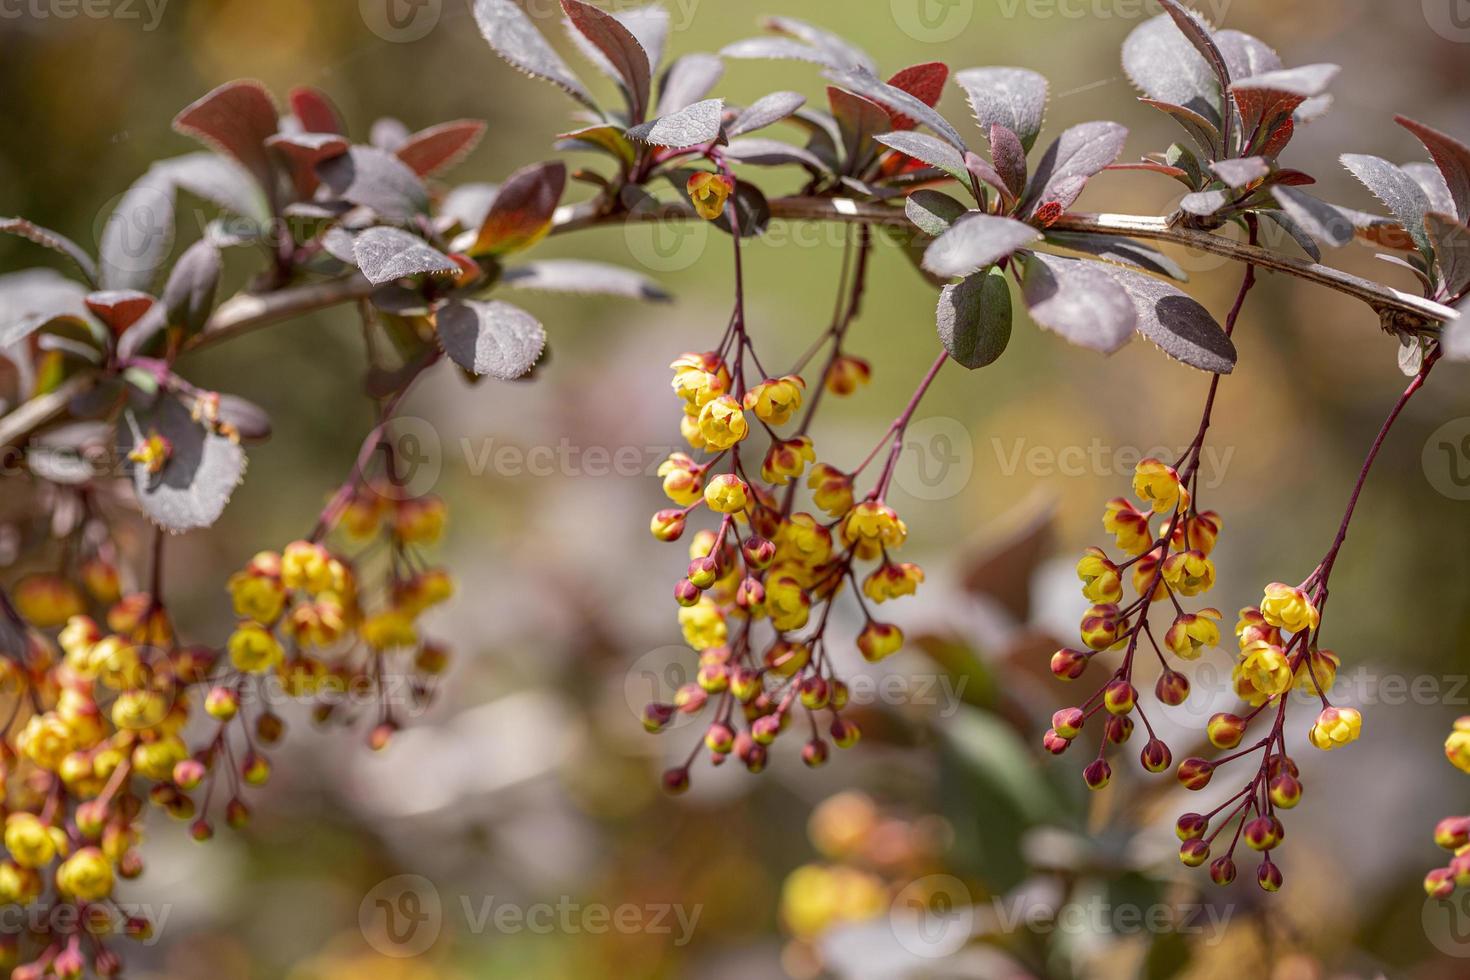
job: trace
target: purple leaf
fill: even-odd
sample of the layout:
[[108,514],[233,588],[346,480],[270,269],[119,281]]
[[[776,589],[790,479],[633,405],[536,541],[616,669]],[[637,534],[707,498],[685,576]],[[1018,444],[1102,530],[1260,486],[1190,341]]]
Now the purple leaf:
[[545,345],[544,328],[531,314],[509,303],[493,300],[482,302],[477,301],[449,302],[439,309],[436,318],[439,341],[445,352],[460,367],[477,375],[487,375],[502,380],[513,380],[526,374],[540,357]]
[[532,23],[527,15],[514,0],[473,0],[472,10],[481,34],[495,52],[512,67],[526,75],[552,83],[595,112],[597,107],[590,93]]
[[[1079,185],[1114,162],[1122,151],[1127,135],[1127,128],[1113,122],[1097,121],[1080,124],[1067,129],[1049,147],[1040,160],[1031,181],[1026,200],[1033,206],[1056,200],[1065,208],[1073,202],[1082,189]],[[1071,200],[1061,200],[1069,195]]]
[[346,153],[350,145],[345,137],[329,133],[306,132],[302,133],[276,134],[267,140],[267,145],[283,156],[290,167],[293,183],[300,198],[309,198],[320,184],[315,165],[325,160]]
[[844,144],[846,173],[853,174],[863,169],[871,158],[873,139],[890,128],[891,120],[886,110],[881,106],[868,99],[840,88],[829,86],[827,92],[831,108]]
[[97,267],[92,258],[72,240],[58,233],[37,225],[25,219],[17,218],[0,218],[0,232],[15,235],[64,255],[80,270],[89,285],[96,286],[98,278]]
[[1201,217],[1213,216],[1230,202],[1230,195],[1227,191],[1219,190],[1212,190],[1187,194],[1180,200],[1180,208],[1187,213]]
[[1442,214],[1453,215],[1456,209],[1443,175],[1435,165],[1421,162],[1411,162],[1402,165],[1402,169],[1420,186],[1430,204],[1430,209]]
[[1456,139],[1426,125],[1402,116],[1396,116],[1394,121],[1415,135],[1426,148],[1441,172],[1455,207],[1454,216],[1461,220],[1470,220],[1470,148]]
[[152,170],[174,186],[253,222],[259,230],[271,221],[270,205],[262,190],[242,167],[230,159],[206,152],[198,152],[163,160],[154,164]]
[[876,136],[877,141],[922,162],[944,171],[968,187],[969,180],[965,160],[960,153],[947,143],[935,137],[912,131],[896,131]]
[[631,120],[641,121],[649,105],[651,78],[651,68],[649,56],[632,32],[614,16],[582,0],[561,0],[561,5],[572,26],[605,57],[627,94]]
[[1169,277],[1181,281],[1187,281],[1188,276],[1178,264],[1161,252],[1140,242],[1118,236],[1047,231],[1046,236],[1047,243],[1060,247],[1089,254],[1111,262]]
[[192,418],[191,411],[175,396],[160,397],[150,410],[126,413],[118,428],[119,453],[124,457],[154,430],[170,442],[171,452],[161,471],[151,475],[144,466],[131,466],[134,489],[142,509],[158,527],[176,533],[210,526],[218,519],[244,475],[247,460],[239,444]]
[[344,135],[347,131],[340,112],[330,98],[318,89],[307,86],[293,88],[288,95],[289,106],[301,132]]
[[968,150],[965,142],[954,128],[935,110],[911,94],[887,83],[865,70],[860,69],[847,71],[829,70],[823,74],[838,85],[878,104],[890,111],[910,118],[927,127],[962,153]]
[[487,125],[480,120],[459,120],[440,124],[414,134],[394,153],[417,174],[422,177],[433,175],[458,164],[476,147]]
[[550,229],[555,210],[565,189],[566,179],[565,165],[558,160],[525,167],[517,171],[501,185],[472,244],[467,250],[473,255],[506,253],[526,248],[540,240]]
[[335,197],[352,204],[369,208],[384,220],[397,223],[406,222],[427,210],[428,193],[418,175],[391,153],[374,147],[352,146],[347,153],[324,161],[317,166],[318,175]]
[[1429,203],[1421,188],[1407,173],[1387,160],[1371,155],[1343,154],[1340,159],[1346,169],[1367,188],[1389,211],[1409,234],[1419,251],[1428,259],[1434,254],[1425,225],[1425,216],[1429,210]]
[[1171,116],[1182,126],[1208,158],[1223,156],[1222,137],[1216,123],[1190,108],[1143,97],[1140,101]]
[[565,259],[561,260],[543,260],[506,268],[499,281],[505,287],[583,295],[604,295],[651,301],[667,301],[671,297],[659,285],[641,274],[621,267],[590,261]]
[[734,42],[721,49],[720,53],[722,57],[745,60],[752,59],[793,60],[807,62],[829,68],[839,68],[843,65],[828,53],[820,49],[783,37],[757,37]]
[[1181,33],[1173,19],[1167,14],[1161,14],[1141,24],[1130,33],[1123,45],[1123,67],[1135,86],[1151,99],[1163,103],[1186,107],[1217,125],[1221,117],[1221,91],[1217,74],[1192,42]]
[[877,68],[872,58],[859,47],[835,34],[794,18],[773,16],[763,19],[762,26],[769,30],[799,40],[821,51],[831,64],[838,68],[845,69],[857,68],[876,74]]
[[956,362],[971,370],[991,364],[1004,352],[1011,336],[1012,316],[1010,293],[1004,272],[996,267],[984,272],[969,276],[958,283],[944,286],[941,291],[936,312],[937,331],[942,345]]
[[1282,63],[1275,50],[1254,36],[1235,30],[1226,29],[1214,32],[1214,40],[1224,57],[1232,80],[1237,81],[1282,68]]
[[1261,150],[1279,127],[1283,126],[1303,104],[1323,93],[1340,69],[1332,64],[1316,64],[1298,68],[1272,71],[1238,81],[1231,86],[1231,92],[1241,118],[1243,137],[1248,140],[1247,150]]
[[1351,242],[1355,234],[1355,222],[1347,210],[1324,202],[1294,187],[1275,184],[1272,188],[1272,193],[1282,208],[1301,229],[1314,240],[1335,247],[1340,247]]
[[617,125],[604,123],[560,134],[556,146],[557,150],[570,150],[577,149],[603,152],[613,156],[624,168],[631,167],[636,157],[636,152],[624,130]]
[[1044,76],[1026,69],[1006,67],[969,68],[955,74],[955,79],[965,92],[974,117],[982,132],[989,138],[992,126],[999,124],[1015,135],[1026,150],[1031,148],[1042,127],[1048,95],[1048,83]]
[[1012,199],[1018,199],[1024,194],[1028,176],[1028,166],[1025,146],[1010,128],[1000,123],[992,123],[988,132],[992,159],[996,171],[1005,183]]
[[1117,267],[1108,269],[1108,274],[1127,291],[1135,310],[1137,331],[1174,359],[1201,370],[1217,374],[1229,374],[1233,369],[1237,356],[1233,343],[1206,308],[1170,283],[1141,273]]
[[670,148],[681,149],[713,142],[719,136],[723,112],[723,99],[710,99],[695,103],[670,115],[658,118],[629,129],[626,134],[629,139]]
[[724,156],[736,162],[760,166],[777,166],[789,164],[797,164],[818,173],[829,172],[827,163],[807,149],[771,139],[754,137],[732,140],[724,149]]
[[1063,258],[1029,251],[1024,258],[1023,298],[1033,319],[1043,327],[1057,333],[1072,343],[1105,353],[1112,353],[1126,344],[1134,333],[1137,318],[1131,295],[1108,274],[1106,267],[1098,263]]
[[180,326],[189,333],[196,333],[203,329],[212,310],[221,272],[221,257],[219,249],[209,240],[199,240],[189,247],[175,263],[163,291],[162,302],[168,324]]
[[257,81],[242,80],[227,83],[213,90],[180,112],[173,121],[175,131],[193,137],[212,149],[239,161],[269,195],[274,185],[274,174],[265,141],[277,132],[279,123],[276,107],[265,87]]
[[702,53],[694,53],[676,59],[663,76],[659,85],[660,97],[656,111],[657,115],[666,115],[679,110],[705,97],[722,78],[724,70],[723,62],[718,56]]
[[1434,254],[1444,295],[1451,297],[1458,296],[1470,287],[1470,228],[1445,214],[1430,212],[1425,217],[1425,224],[1434,248]]
[[926,248],[922,264],[924,269],[942,277],[967,276],[1006,257],[1041,238],[1041,232],[1031,226],[1007,217],[975,213],[959,220],[947,231]]
[[374,147],[391,153],[395,152],[405,143],[411,135],[405,123],[393,117],[383,117],[374,121],[370,129],[369,144]]
[[154,167],[135,182],[123,195],[104,225],[99,246],[100,285],[110,289],[149,289],[171,250],[175,231],[175,200],[173,182]]
[[[1157,0],[1188,41],[1192,44],[1212,70],[1222,94],[1230,86],[1231,79],[1225,58],[1214,40],[1211,28],[1198,13],[1186,7],[1177,0]],[[1224,128],[1228,129],[1228,117]]]
[[380,226],[367,229],[355,237],[352,247],[355,263],[366,278],[376,286],[410,276],[425,274],[451,274],[458,271],[458,267],[451,259],[416,236],[397,228]]
[[108,327],[114,337],[119,336],[145,314],[155,303],[154,297],[136,290],[108,290],[90,293],[83,300],[89,311]]
[[806,102],[805,97],[798,92],[780,91],[763,96],[741,112],[726,128],[726,135],[731,138],[749,133],[771,125],[792,115]]
[[1001,199],[1002,209],[1008,211],[1015,202],[1016,196],[1006,181],[991,164],[973,152],[966,152],[963,163],[969,175],[995,190]]

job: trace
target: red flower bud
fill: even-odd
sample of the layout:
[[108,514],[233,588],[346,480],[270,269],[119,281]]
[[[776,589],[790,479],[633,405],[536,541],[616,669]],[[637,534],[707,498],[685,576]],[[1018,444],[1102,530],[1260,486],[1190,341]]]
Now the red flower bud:
[[1245,732],[1247,723],[1237,715],[1226,712],[1213,714],[1207,723],[1206,732],[1209,740],[1216,748],[1229,749],[1236,747],[1240,742]]
[[1201,865],[1208,859],[1211,845],[1202,838],[1193,838],[1182,842],[1179,851],[1179,855],[1181,862],[1190,867],[1197,867]]
[[1199,790],[1208,785],[1213,774],[1214,768],[1213,764],[1205,759],[1197,757],[1190,757],[1180,763],[1177,773],[1178,780],[1188,790]]
[[1062,649],[1054,653],[1050,662],[1050,669],[1057,678],[1063,680],[1074,680],[1080,677],[1085,671],[1089,661],[1090,653],[1071,649]]
[[1235,879],[1237,871],[1234,861],[1228,856],[1223,856],[1211,862],[1209,869],[1210,878],[1215,883],[1222,886],[1228,885]]
[[1096,759],[1085,767],[1083,774],[1083,779],[1089,789],[1098,790],[1106,786],[1111,779],[1111,769],[1105,759]]
[[1278,866],[1268,860],[1258,867],[1257,876],[1257,882],[1262,889],[1269,892],[1277,892],[1283,885],[1283,876]]
[[1184,703],[1190,692],[1190,681],[1182,674],[1172,670],[1167,670],[1156,682],[1155,693],[1160,702],[1169,706],[1177,706]]
[[1176,822],[1176,832],[1181,841],[1199,838],[1203,836],[1209,827],[1209,820],[1203,815],[1192,811],[1181,815]]
[[1145,745],[1140,754],[1140,760],[1145,769],[1153,773],[1164,772],[1172,763],[1172,754],[1167,745],[1157,738],[1151,738]]

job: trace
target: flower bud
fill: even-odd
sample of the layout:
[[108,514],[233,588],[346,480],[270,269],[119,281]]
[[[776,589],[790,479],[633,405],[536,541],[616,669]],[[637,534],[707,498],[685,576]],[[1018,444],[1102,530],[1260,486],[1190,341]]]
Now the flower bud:
[[783,726],[783,715],[773,714],[768,714],[755,719],[751,725],[751,734],[755,741],[764,745],[770,745],[779,734]]
[[1082,676],[1086,669],[1090,653],[1067,648],[1063,648],[1053,654],[1050,663],[1050,668],[1054,676],[1061,680],[1074,680]]
[[203,763],[196,759],[191,758],[180,761],[174,766],[172,776],[174,782],[181,790],[190,791],[197,787],[203,779],[206,773],[206,769]]
[[1076,737],[1081,731],[1085,723],[1086,716],[1080,707],[1067,707],[1054,712],[1052,719],[1052,726],[1055,733],[1062,738],[1069,740]]
[[368,743],[370,750],[377,752],[383,751],[388,747],[397,731],[397,725],[389,720],[375,726],[369,734]]
[[701,666],[696,675],[696,682],[701,689],[709,693],[723,693],[728,687],[728,666],[722,663],[708,663]]
[[1443,818],[1435,827],[1434,836],[1435,844],[1447,850],[1456,850],[1470,842],[1470,817],[1461,816]]
[[1299,803],[1302,796],[1302,785],[1298,779],[1290,774],[1283,772],[1270,780],[1268,785],[1270,798],[1274,805],[1282,809],[1292,809]]
[[807,676],[801,683],[799,689],[799,695],[802,705],[810,710],[817,710],[823,708],[828,704],[830,697],[829,687],[825,680],[818,676]]
[[1189,840],[1203,837],[1209,826],[1209,820],[1202,813],[1188,812],[1181,815],[1176,821],[1176,833],[1181,841]]
[[280,741],[284,733],[284,721],[280,716],[267,711],[259,716],[256,723],[256,735],[258,740],[265,744],[275,744]]
[[211,689],[205,700],[205,710],[213,718],[220,721],[227,721],[233,718],[239,709],[239,697],[237,693],[228,687],[218,686]]
[[1274,892],[1279,891],[1283,883],[1283,876],[1278,866],[1268,860],[1258,867],[1257,876],[1258,885],[1267,892]]
[[1179,850],[1179,855],[1181,862],[1190,867],[1199,867],[1208,859],[1210,852],[1210,844],[1202,838],[1192,838],[1182,843]]
[[688,790],[690,784],[689,773],[686,767],[669,768],[663,773],[662,782],[665,791],[673,795],[680,794]]
[[801,755],[804,764],[811,768],[818,768],[827,761],[828,755],[827,743],[821,739],[815,737],[804,744]]
[[1210,782],[1215,766],[1207,760],[1199,757],[1190,757],[1180,763],[1177,773],[1178,780],[1187,790],[1202,790]]
[[864,658],[870,662],[878,662],[897,651],[903,645],[903,635],[898,626],[871,620],[859,635],[857,645]]
[[719,579],[719,561],[712,555],[694,559],[690,562],[687,572],[689,581],[701,590],[708,589]]
[[651,733],[661,732],[671,720],[675,710],[674,704],[651,702],[643,708],[642,719],[645,730]]
[[1176,671],[1166,670],[1159,678],[1156,683],[1155,692],[1157,699],[1163,704],[1170,706],[1177,706],[1183,704],[1188,698],[1190,691],[1190,682],[1186,676]]
[[742,553],[748,567],[757,570],[762,570],[769,566],[774,558],[777,549],[773,542],[759,535],[752,535],[742,544]]
[[1137,692],[1131,683],[1125,679],[1119,678],[1110,682],[1106,687],[1103,700],[1107,711],[1116,716],[1122,716],[1131,713],[1136,705]]
[[213,837],[214,831],[212,826],[207,819],[201,817],[192,823],[190,829],[191,837],[195,840],[201,842],[207,841]]
[[715,722],[710,725],[706,732],[704,739],[705,745],[713,752],[721,754],[727,754],[732,750],[735,736],[733,731],[728,726],[721,722]]
[[1062,737],[1053,729],[1048,729],[1043,738],[1043,745],[1052,755],[1061,755],[1071,744],[1070,740]]
[[1223,886],[1230,884],[1235,879],[1237,871],[1236,866],[1232,858],[1227,855],[1216,859],[1211,862],[1209,869],[1210,878],[1215,884]]
[[682,607],[689,608],[698,604],[702,594],[700,589],[689,578],[679,580],[675,585],[673,591],[676,602]]
[[829,730],[833,742],[840,748],[848,748],[857,743],[861,736],[860,728],[854,723],[841,718],[835,718]]
[[1257,851],[1265,851],[1274,848],[1279,842],[1275,825],[1271,817],[1261,816],[1247,822],[1243,830],[1242,836],[1248,846]]
[[1083,769],[1083,779],[1088,788],[1094,790],[1099,790],[1107,785],[1111,777],[1111,768],[1105,759],[1096,759]]
[[226,804],[226,823],[233,829],[240,829],[249,824],[251,812],[246,804],[238,798],[233,798]]
[[1172,763],[1172,754],[1167,745],[1157,738],[1151,738],[1142,749],[1140,755],[1140,760],[1145,769],[1152,773],[1159,773],[1169,768]]
[[270,773],[270,766],[268,761],[263,755],[253,752],[247,752],[241,764],[241,776],[249,783],[253,785],[261,785],[268,780]]
[[1230,749],[1236,747],[1243,738],[1246,728],[1246,721],[1233,713],[1221,712],[1213,715],[1207,723],[1206,730],[1208,739],[1213,746],[1220,749]]
[[686,526],[686,518],[684,512],[679,509],[671,508],[658,511],[653,516],[650,523],[650,530],[653,536],[660,541],[669,542],[678,540],[682,535]]
[[1107,718],[1103,729],[1105,738],[1113,744],[1124,744],[1130,737],[1135,728],[1132,719],[1126,716],[1112,716]]

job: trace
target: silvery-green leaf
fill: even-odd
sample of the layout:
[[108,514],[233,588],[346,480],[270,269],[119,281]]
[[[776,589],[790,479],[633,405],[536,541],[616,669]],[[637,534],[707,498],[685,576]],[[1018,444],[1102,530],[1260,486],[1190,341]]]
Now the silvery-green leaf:
[[472,0],[472,10],[481,34],[497,54],[515,69],[529,76],[549,81],[595,112],[596,106],[590,93],[532,23],[529,17],[514,0]]
[[913,131],[896,131],[875,136],[876,141],[941,170],[968,187],[969,179],[964,157],[948,143],[930,135]]
[[1432,242],[1440,280],[1446,295],[1453,297],[1458,295],[1470,287],[1470,228],[1444,214],[1429,212],[1425,218],[1425,226]]
[[722,117],[723,99],[708,99],[693,104],[670,115],[662,117],[629,129],[626,135],[631,139],[656,145],[679,149],[695,146],[714,141],[719,135]]
[[1354,239],[1355,225],[1350,213],[1345,209],[1324,202],[1294,187],[1279,184],[1272,187],[1272,193],[1287,215],[1311,238],[1323,244],[1338,247],[1348,244]]
[[1428,260],[1432,260],[1433,248],[1425,227],[1425,217],[1431,207],[1421,187],[1403,170],[1386,160],[1372,155],[1343,154],[1340,158],[1345,168],[1384,204],[1410,236],[1421,254]]
[[386,221],[397,223],[406,222],[428,209],[428,192],[417,174],[393,154],[375,147],[352,146],[347,153],[322,162],[317,168],[319,176],[336,197],[352,204],[369,208]]
[[954,360],[970,370],[992,364],[1004,351],[1010,338],[1012,314],[1009,288],[1003,271],[993,267],[962,279],[959,283],[944,286],[940,295],[936,316],[937,328],[942,345]]
[[941,192],[927,188],[914,191],[905,200],[905,213],[912,223],[927,235],[937,238],[949,229],[956,221],[969,212],[963,203]]
[[438,310],[436,317],[439,341],[445,352],[459,366],[477,375],[487,375],[502,380],[515,380],[530,371],[545,347],[545,333],[541,324],[525,310],[503,301],[486,301],[459,301],[447,303]]
[[174,533],[211,526],[219,517],[245,473],[246,457],[240,445],[192,418],[190,409],[173,395],[164,395],[146,410],[126,412],[118,428],[119,452],[124,457],[154,430],[170,442],[171,452],[160,472],[151,475],[144,466],[130,464],[134,489],[144,511],[159,526]]
[[455,273],[459,268],[450,258],[428,244],[423,239],[397,228],[377,226],[365,230],[356,236],[353,242],[353,252],[355,263],[366,278],[376,286],[413,275]]
[[741,112],[726,129],[726,135],[731,138],[763,128],[790,116],[806,102],[805,97],[799,93],[787,91],[780,91],[763,96]]

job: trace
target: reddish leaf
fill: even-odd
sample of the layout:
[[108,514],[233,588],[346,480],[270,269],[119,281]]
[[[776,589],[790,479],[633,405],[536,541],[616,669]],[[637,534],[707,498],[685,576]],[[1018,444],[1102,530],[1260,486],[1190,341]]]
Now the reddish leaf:
[[95,263],[90,256],[73,241],[58,233],[34,224],[26,219],[18,218],[0,218],[0,233],[9,233],[23,238],[64,255],[74,263],[91,285],[96,285],[98,280],[98,271]]
[[115,290],[89,293],[84,300],[87,308],[104,323],[108,326],[114,336],[119,336],[145,313],[155,302],[154,298],[142,292],[131,290]]
[[566,168],[559,160],[529,166],[517,171],[501,186],[490,209],[471,246],[466,250],[470,255],[501,254],[526,248],[535,243],[550,230],[553,215],[566,185]]
[[[938,102],[949,73],[948,66],[941,62],[931,62],[914,65],[901,70],[888,80],[888,84],[909,93],[931,108]],[[902,113],[890,112],[894,128],[905,130],[914,128],[918,123],[915,119]]]
[[277,110],[266,88],[260,82],[244,80],[227,83],[213,90],[180,112],[173,122],[174,129],[240,162],[269,193],[273,185],[273,173],[265,141],[279,130]]
[[428,176],[457,164],[474,149],[485,131],[486,123],[478,120],[458,120],[437,125],[414,134],[396,150],[396,155],[420,176]]
[[647,54],[630,30],[613,16],[583,0],[562,0],[562,7],[573,27],[603,54],[621,79],[628,95],[632,120],[641,122],[649,102],[651,79],[651,68]]
[[349,145],[345,138],[330,133],[309,132],[297,134],[277,134],[267,139],[266,144],[283,155],[291,168],[293,184],[300,199],[309,199],[320,182],[315,169],[317,164],[348,151]]
[[1462,220],[1470,219],[1470,148],[1452,137],[1426,125],[1402,116],[1396,116],[1395,121],[1415,135],[1426,148],[1443,175],[1456,209],[1456,216]]
[[291,110],[304,132],[345,135],[346,128],[339,111],[326,94],[313,87],[302,86],[291,90],[288,97]]

